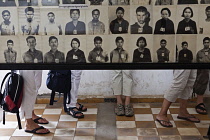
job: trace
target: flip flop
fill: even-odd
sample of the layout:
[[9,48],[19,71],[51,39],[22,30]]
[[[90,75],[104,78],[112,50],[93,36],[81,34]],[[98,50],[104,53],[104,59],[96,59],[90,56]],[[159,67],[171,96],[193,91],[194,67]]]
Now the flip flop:
[[[196,107],[195,105],[195,109],[198,114],[207,115],[208,114],[206,109],[204,103],[202,103],[198,104]],[[197,110],[199,109],[203,111],[199,111]],[[203,104],[204,107],[202,107]],[[206,112],[201,112],[204,111]]]
[[173,127],[173,125],[172,124],[170,125],[164,125],[162,122],[172,123],[170,121],[162,120],[156,119],[156,121],[160,123],[161,126],[166,127]]
[[33,121],[38,124],[49,124],[49,122],[43,123],[42,123],[37,120],[44,119],[42,117],[39,117],[33,120]]
[[183,117],[177,116],[178,119],[180,119],[192,122],[196,123],[200,123],[200,120],[196,121],[191,120],[190,118],[196,118],[196,117],[192,115],[193,116]]
[[51,132],[49,131],[45,133],[40,133],[42,132],[38,133],[37,131],[41,129],[46,129],[42,126],[39,127],[32,130],[26,130],[24,131],[28,133],[39,134],[47,134]]

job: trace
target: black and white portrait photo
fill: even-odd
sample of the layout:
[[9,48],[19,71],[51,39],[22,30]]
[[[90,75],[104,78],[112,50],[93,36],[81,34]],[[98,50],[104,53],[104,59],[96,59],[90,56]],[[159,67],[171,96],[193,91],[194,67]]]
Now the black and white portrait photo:
[[154,30],[154,34],[175,34],[175,24],[173,24],[177,21],[173,19],[176,19],[176,6],[168,6],[168,8],[165,8],[165,6],[156,6],[155,8],[154,6],[153,12]]
[[23,63],[43,63],[43,55],[41,43],[42,43],[41,38],[41,36],[19,36],[20,41],[20,45],[22,54],[22,57]]
[[209,29],[210,25],[210,6],[205,5],[201,5],[203,6],[200,6],[199,15],[199,34],[210,34],[210,27]]
[[128,37],[126,36],[128,35],[112,35],[110,36],[109,37],[109,46],[111,47],[111,51],[108,52],[110,52],[109,56],[110,54],[110,63],[127,63],[131,62],[131,56],[129,54],[128,49],[130,49],[129,42],[130,42]]
[[87,47],[88,45],[87,49],[89,52],[87,58],[88,62],[91,63],[107,63],[109,60],[109,56],[107,50],[107,48],[105,47],[107,43],[103,37],[101,36],[89,36],[87,39]]
[[20,6],[38,6],[38,0],[18,0],[19,7]]
[[200,4],[210,4],[210,0],[200,0]]
[[[70,9],[70,10],[69,14],[71,20],[69,20],[71,21],[67,23],[65,27],[65,35],[79,35],[86,34],[86,28],[84,20],[85,22],[85,13],[84,13],[85,11],[84,10],[76,9]],[[68,14],[66,14],[67,15],[68,17]]]
[[198,4],[198,0],[178,0],[178,3],[176,4]]
[[197,6],[192,6],[188,7],[184,6],[178,6],[177,13],[177,21],[178,25],[177,30],[177,34],[197,34],[197,27],[198,11]]
[[[80,35],[75,36],[77,37],[71,36],[65,36],[64,44],[65,48],[65,52],[66,52],[65,56],[66,63],[85,63],[87,62],[87,58],[85,57],[87,57],[89,52],[87,52],[86,43],[87,43],[86,40],[86,36]],[[92,46],[90,46],[90,51],[92,48]]]
[[85,0],[87,1],[86,4],[88,4],[92,6],[103,5],[108,5],[107,1],[108,2],[107,0]]
[[197,39],[197,46],[196,61],[198,63],[210,63],[210,40],[209,35],[199,35]]
[[85,0],[62,0],[62,4],[85,4]]
[[15,0],[0,0],[0,7],[10,7],[8,6],[12,7],[16,6]]
[[60,0],[41,0],[42,7],[43,6],[59,6],[60,2]]
[[73,38],[71,41],[70,45],[71,49],[67,52],[66,59],[66,63],[86,63],[86,59],[84,51],[80,49],[80,44],[81,44],[79,39],[77,38]]
[[0,63],[20,63],[21,61],[21,53],[19,45],[19,38],[16,36],[4,36],[0,38],[1,44],[0,49],[2,50],[0,56]]
[[107,0],[109,1],[109,5],[129,5],[130,4],[130,0]]
[[155,0],[155,5],[173,5],[175,0]]
[[0,8],[0,35],[17,35],[18,33],[18,21],[17,8],[15,8],[7,7],[7,9],[3,8]]
[[64,49],[64,45],[62,44],[64,44],[63,39],[59,36],[44,36],[42,39],[42,44],[44,55],[44,57],[43,62],[46,63],[64,63],[65,61]]
[[153,41],[153,39],[151,35],[146,35],[142,36],[132,35],[131,42],[130,44],[132,45],[132,49],[129,51],[132,51],[132,62],[135,63],[141,63],[150,62],[148,63],[152,62],[152,51],[153,45],[152,47]]
[[40,23],[40,12],[39,8],[27,7],[25,8],[21,8],[19,11],[19,20],[20,34],[25,35],[39,35]]
[[46,8],[41,8],[43,9],[40,9],[41,14],[40,19],[41,19],[40,30],[40,34],[45,35],[60,35],[64,34],[64,28],[65,24],[63,24],[61,25],[63,19],[62,14],[63,14],[62,11],[64,10],[60,10],[57,8],[50,9]]
[[176,58],[175,53],[176,47],[175,42],[176,44],[175,40],[176,42],[175,37],[175,35],[166,35],[168,36],[162,35],[158,35],[154,36],[153,50],[154,49],[152,56],[154,56],[153,58],[154,62],[163,63],[173,63],[177,60],[174,59]]
[[179,63],[192,63],[196,62],[196,58],[197,42],[197,35],[177,35],[176,38],[176,58],[177,56],[176,61]]
[[138,6],[140,7],[136,6],[132,6],[131,11],[130,18],[131,16],[131,24],[130,28],[131,28],[130,30],[131,34],[151,34],[153,33],[151,25],[152,25],[152,23],[151,18],[152,20],[151,13],[152,15],[151,8],[153,7],[149,6]]
[[92,35],[101,35],[108,34],[108,20],[107,22],[108,16],[108,12],[107,14],[108,8],[106,7],[97,7],[99,8],[94,9],[96,8],[89,8],[91,9],[87,10],[86,15],[86,20],[88,24],[87,25],[87,34]]
[[153,0],[130,0],[131,5],[151,5]]
[[109,16],[110,26],[109,24],[110,32],[113,34],[127,34],[129,29],[129,16],[130,12],[129,7],[119,7],[113,6],[115,7],[109,7]]

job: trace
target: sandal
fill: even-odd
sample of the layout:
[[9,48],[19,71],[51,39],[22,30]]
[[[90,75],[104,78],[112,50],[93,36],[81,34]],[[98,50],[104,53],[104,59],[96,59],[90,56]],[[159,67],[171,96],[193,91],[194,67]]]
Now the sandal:
[[[75,107],[71,108],[68,108],[68,110],[67,114],[70,115],[75,118],[84,118],[84,116],[82,112],[81,111],[77,111],[73,110],[75,109],[79,110]],[[75,115],[77,114],[82,114],[79,116]]]
[[[208,114],[204,104],[205,103],[201,103],[196,106],[195,107],[197,113],[200,114],[204,115]],[[201,111],[197,110],[199,109],[203,111]],[[202,107],[203,106],[205,107]],[[206,112],[203,112],[204,111]]]
[[79,109],[77,110],[83,112],[87,111],[87,108],[83,109],[84,105],[83,105],[79,103],[77,103],[79,106],[80,107],[76,109]]
[[180,119],[192,122],[196,123],[200,123],[200,120],[199,119],[196,121],[191,120],[191,118],[196,118],[197,119],[195,116],[191,115],[187,117],[183,117],[177,116],[178,119]]
[[37,131],[41,129],[46,129],[42,126],[39,127],[32,130],[26,130],[24,131],[28,133],[39,134],[47,134],[51,132],[49,131],[44,133],[38,132]]
[[49,122],[43,123],[38,121],[41,119],[45,119],[41,117],[39,117],[33,120],[33,121],[38,124],[49,124]]
[[[161,126],[166,127],[173,127],[173,126],[170,121],[162,120],[160,120],[156,118],[156,121],[160,123]],[[169,124],[170,125],[166,125],[161,122],[165,122]]]

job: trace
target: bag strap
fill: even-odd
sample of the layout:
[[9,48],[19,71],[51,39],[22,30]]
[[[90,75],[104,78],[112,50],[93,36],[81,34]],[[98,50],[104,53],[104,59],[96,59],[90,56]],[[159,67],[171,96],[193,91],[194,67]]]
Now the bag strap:
[[53,99],[55,98],[55,94],[56,92],[52,90],[51,94],[50,101],[49,105],[53,105],[55,101],[56,103],[60,98],[62,93],[57,94],[59,95],[59,96],[58,100]]
[[12,74],[12,72],[8,72],[5,76],[1,84],[0,93],[2,93],[2,88],[5,81],[7,77],[11,74]]
[[3,109],[3,123],[5,126],[5,111]]
[[53,105],[54,101],[55,93],[56,92],[52,90],[50,100],[50,104],[48,105]]
[[67,93],[64,93],[63,101],[64,111],[67,112],[68,111],[67,108],[66,104],[67,102]]
[[19,129],[22,129],[21,122],[19,114],[19,110],[16,114],[18,123]]

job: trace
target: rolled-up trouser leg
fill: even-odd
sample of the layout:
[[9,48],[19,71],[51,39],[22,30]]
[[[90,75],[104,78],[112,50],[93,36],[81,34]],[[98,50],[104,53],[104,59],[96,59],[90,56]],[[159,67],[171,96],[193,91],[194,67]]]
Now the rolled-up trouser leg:
[[196,77],[197,73],[196,75],[197,70],[191,70],[187,83],[186,87],[184,89],[182,94],[180,94],[178,98],[184,99],[185,100],[189,99],[190,96],[191,98],[193,87]]
[[167,92],[164,96],[164,98],[170,102],[175,102],[178,97],[182,94],[183,94],[183,92],[186,86],[187,86],[188,80],[190,76],[191,72],[191,70],[174,70],[173,73],[174,77],[172,83],[172,84],[168,92],[168,94]]
[[38,92],[39,89],[41,85],[42,77],[42,70],[20,70],[20,74],[23,78],[24,82],[23,91],[23,97],[21,107],[21,117],[25,116],[25,120],[26,119],[32,118],[32,112],[34,108],[34,106]]
[[123,81],[123,77],[122,70],[113,70],[112,72],[111,70],[112,84],[112,89],[114,93],[114,95],[122,95]]

